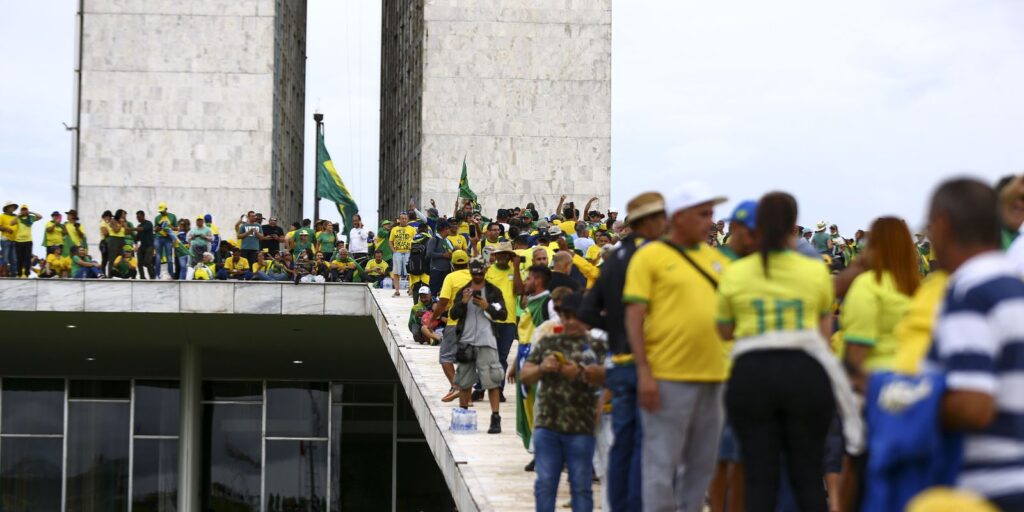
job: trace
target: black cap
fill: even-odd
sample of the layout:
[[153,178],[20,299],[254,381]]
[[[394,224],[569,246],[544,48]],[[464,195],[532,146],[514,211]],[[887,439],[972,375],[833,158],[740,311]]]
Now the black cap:
[[478,259],[474,259],[469,262],[469,270],[471,274],[481,274],[485,273],[485,265],[483,261]]
[[581,292],[573,292],[562,299],[559,310],[563,311],[578,314],[578,313],[582,307],[583,300],[583,296]]
[[54,211],[51,213],[51,217],[54,216],[60,215],[62,214],[58,211]]

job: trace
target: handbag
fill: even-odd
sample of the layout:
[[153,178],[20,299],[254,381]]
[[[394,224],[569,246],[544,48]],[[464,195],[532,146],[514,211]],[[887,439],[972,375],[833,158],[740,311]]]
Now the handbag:
[[457,362],[466,364],[475,362],[476,358],[476,347],[472,345],[457,342],[455,357]]

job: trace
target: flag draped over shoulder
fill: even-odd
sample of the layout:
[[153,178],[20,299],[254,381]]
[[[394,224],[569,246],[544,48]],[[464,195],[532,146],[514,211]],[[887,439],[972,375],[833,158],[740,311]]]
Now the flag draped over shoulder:
[[350,220],[358,211],[358,206],[333,165],[331,158],[325,146],[322,132],[317,135],[317,178],[318,195],[317,200],[323,197],[334,202],[341,217],[342,224],[347,228],[351,226]]
[[470,199],[475,203],[477,200],[477,196],[471,189],[468,182],[468,174],[465,156],[462,167],[461,177],[459,183],[459,198]]

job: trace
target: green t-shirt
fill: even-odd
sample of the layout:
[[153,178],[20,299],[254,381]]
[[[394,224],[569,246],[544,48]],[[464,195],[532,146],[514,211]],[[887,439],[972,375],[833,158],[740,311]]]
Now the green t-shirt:
[[87,256],[84,259],[77,255],[73,255],[71,259],[72,261],[71,276],[75,277],[79,270],[83,267],[79,264],[83,261],[88,262],[92,262],[91,257]]
[[322,232],[317,235],[317,240],[318,240],[321,252],[334,252],[337,239],[337,235],[333,232]]
[[255,233],[261,233],[261,225],[254,223],[244,223],[239,226],[238,231],[239,235],[248,231],[253,233],[243,239],[240,235],[239,237],[241,241],[241,245],[240,249],[245,250],[254,250],[258,251],[260,248],[260,242]]

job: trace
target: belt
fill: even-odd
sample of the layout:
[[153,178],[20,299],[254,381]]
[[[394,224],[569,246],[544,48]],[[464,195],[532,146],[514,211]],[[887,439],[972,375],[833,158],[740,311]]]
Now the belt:
[[611,356],[611,360],[614,365],[619,366],[630,366],[634,365],[634,356],[631,354],[616,354]]

